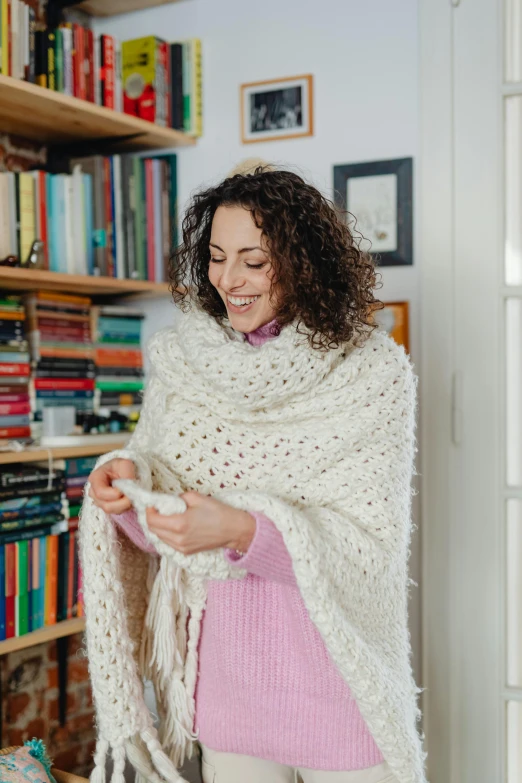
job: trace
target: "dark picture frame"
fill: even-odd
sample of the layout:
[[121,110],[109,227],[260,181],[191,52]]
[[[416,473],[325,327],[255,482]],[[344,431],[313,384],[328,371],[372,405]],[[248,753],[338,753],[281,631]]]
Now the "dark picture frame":
[[[401,158],[397,159],[339,165],[335,165],[333,170],[334,202],[344,212],[350,213],[347,217],[350,226],[356,237],[361,232],[365,239],[372,241],[372,247],[368,249],[366,242],[361,246],[369,250],[380,266],[400,266],[413,264],[413,158]],[[379,250],[379,242],[383,248]]]

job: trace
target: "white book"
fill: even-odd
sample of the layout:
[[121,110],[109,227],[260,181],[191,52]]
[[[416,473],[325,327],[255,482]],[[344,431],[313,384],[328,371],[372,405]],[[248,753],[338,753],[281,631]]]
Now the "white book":
[[21,78],[20,69],[20,56],[19,52],[20,38],[20,21],[19,0],[11,0],[11,75],[15,78]]
[[64,83],[64,94],[71,96],[74,94],[72,57],[73,47],[73,32],[71,28],[61,27],[63,46],[63,61]]
[[94,89],[95,105],[101,105],[101,85],[100,80],[101,58],[100,35],[95,33],[94,38],[93,68],[94,66]]
[[120,279],[125,279],[125,251],[123,225],[121,181],[121,156],[115,155],[113,159],[114,191],[114,213],[116,244],[116,277]]
[[18,256],[17,231],[16,202],[16,191],[15,174],[12,172],[7,172],[6,174],[8,181],[8,197],[10,236],[10,246],[9,255]]
[[83,171],[81,165],[78,164],[73,167],[73,171],[71,179],[72,183],[72,223],[71,228],[73,235],[74,258],[75,274],[87,275],[87,245],[85,223],[84,192],[83,181]]
[[62,179],[64,208],[64,267],[62,271],[71,274],[77,274],[75,254],[75,248],[73,232],[74,208],[74,202],[73,179],[71,175],[61,175]]
[[6,173],[0,173],[0,260],[5,259],[10,253],[11,246],[10,229],[10,220],[8,178]]
[[121,40],[115,38],[114,41],[115,75],[115,83],[114,87],[115,93],[115,110],[122,112],[123,110],[123,94],[122,71],[121,44]]

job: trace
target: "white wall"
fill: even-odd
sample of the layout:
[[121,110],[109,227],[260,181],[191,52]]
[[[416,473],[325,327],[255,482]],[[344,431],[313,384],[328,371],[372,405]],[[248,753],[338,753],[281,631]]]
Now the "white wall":
[[[169,41],[198,36],[203,42],[204,135],[195,147],[178,150],[180,213],[191,193],[205,183],[218,181],[241,159],[255,155],[293,167],[331,197],[334,164],[412,156],[416,158],[418,147],[418,51],[417,0],[263,0],[262,5],[242,0],[182,0],[176,3],[98,22],[96,29],[123,39],[155,34]],[[315,135],[309,138],[242,145],[240,141],[239,84],[307,73],[313,73],[315,93]],[[378,294],[383,300],[409,300],[411,309],[411,355],[419,366],[419,258],[412,268],[383,269],[384,288]],[[412,589],[411,615],[412,640],[416,670],[420,677],[420,623],[418,590]],[[152,316],[148,321],[147,332],[172,319],[170,305],[146,305]],[[412,578],[418,582],[418,536],[412,552]],[[419,525],[416,501],[414,514]]]

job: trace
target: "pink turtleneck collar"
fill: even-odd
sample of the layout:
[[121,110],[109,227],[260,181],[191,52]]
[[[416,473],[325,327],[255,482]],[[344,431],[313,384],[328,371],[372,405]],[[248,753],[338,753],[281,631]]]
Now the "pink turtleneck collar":
[[279,336],[281,329],[277,323],[277,319],[273,319],[272,321],[259,327],[255,330],[245,334],[245,338],[249,343],[250,345],[257,346],[264,344],[267,340]]

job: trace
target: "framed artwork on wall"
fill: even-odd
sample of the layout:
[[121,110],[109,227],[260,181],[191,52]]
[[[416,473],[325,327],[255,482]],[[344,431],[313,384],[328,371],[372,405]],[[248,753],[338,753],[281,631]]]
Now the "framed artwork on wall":
[[241,138],[243,143],[313,136],[313,76],[309,74],[300,76],[243,84],[240,87]]
[[400,266],[413,264],[413,230],[412,185],[413,163],[412,157],[390,160],[334,166],[334,199],[337,206],[343,211],[348,213],[348,221],[350,228],[356,237],[362,236],[361,248],[371,252],[380,266]]
[[374,312],[374,319],[378,326],[397,342],[398,344],[403,345],[407,353],[409,353],[409,301],[401,301],[399,302],[384,302],[384,308]]

